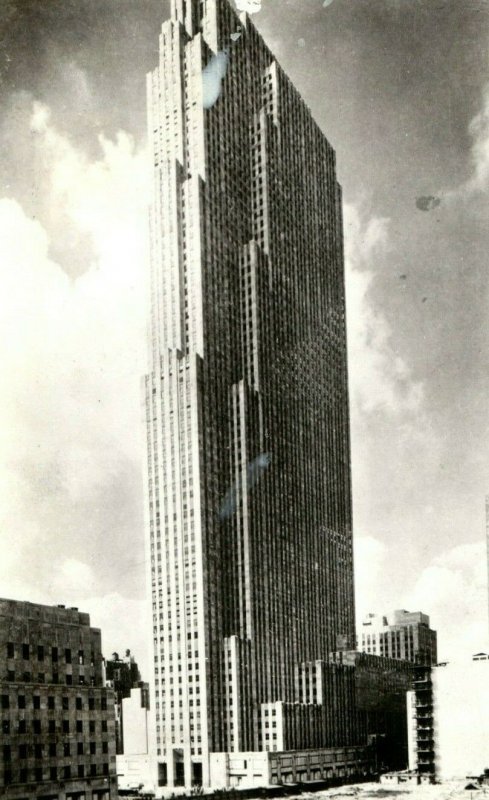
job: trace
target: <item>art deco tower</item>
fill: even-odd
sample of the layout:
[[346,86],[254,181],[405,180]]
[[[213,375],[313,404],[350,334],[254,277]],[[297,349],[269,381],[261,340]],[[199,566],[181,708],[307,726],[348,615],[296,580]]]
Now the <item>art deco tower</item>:
[[[228,0],[172,0],[171,19],[162,25],[159,66],[148,77],[149,134],[154,175],[151,217],[151,265],[150,362],[145,384],[147,447],[147,530],[154,651],[155,743],[163,781],[173,784],[208,781],[209,753],[271,749],[263,734],[263,703],[295,703],[302,664],[324,659],[340,645],[354,646],[354,619],[349,424],[341,195],[335,172],[335,153],[301,99],[246,15],[237,16]],[[298,749],[291,733],[282,749]]]

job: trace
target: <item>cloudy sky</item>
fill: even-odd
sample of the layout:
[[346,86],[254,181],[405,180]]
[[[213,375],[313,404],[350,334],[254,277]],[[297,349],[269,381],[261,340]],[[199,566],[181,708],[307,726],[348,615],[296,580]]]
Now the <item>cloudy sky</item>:
[[[337,151],[339,177],[344,189],[352,420],[355,535],[358,615],[401,607],[428,612],[439,633],[440,656],[447,658],[461,645],[471,650],[487,646],[484,497],[489,491],[488,395],[489,109],[489,2],[480,0],[264,0],[241,0],[255,9],[254,20]],[[0,27],[0,355],[0,481],[1,523],[0,596],[83,607],[103,630],[105,653],[131,647],[144,663],[144,590],[139,377],[144,369],[144,306],[146,255],[145,73],[156,64],[159,26],[169,13],[167,0],[2,0]]]

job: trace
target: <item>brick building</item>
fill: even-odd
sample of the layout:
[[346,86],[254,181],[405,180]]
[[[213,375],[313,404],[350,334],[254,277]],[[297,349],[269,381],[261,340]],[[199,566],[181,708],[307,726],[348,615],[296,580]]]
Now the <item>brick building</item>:
[[115,765],[114,703],[112,691],[105,686],[100,630],[91,628],[88,614],[79,612],[76,608],[52,607],[0,598],[0,704],[1,710],[0,751],[0,793],[3,800],[109,800],[117,796]]
[[422,665],[428,665],[435,664],[437,660],[437,632],[430,628],[430,617],[422,612],[411,612],[404,610],[396,610],[393,614],[387,617],[369,613],[362,623],[359,649],[366,653],[382,656],[388,658],[405,660]]

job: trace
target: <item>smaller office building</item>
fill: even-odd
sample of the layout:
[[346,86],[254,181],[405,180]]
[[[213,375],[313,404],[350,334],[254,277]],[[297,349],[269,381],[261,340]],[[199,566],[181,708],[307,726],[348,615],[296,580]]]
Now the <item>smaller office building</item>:
[[362,624],[360,635],[359,650],[366,653],[394,659],[398,659],[418,664],[430,665],[437,662],[437,632],[431,629],[429,616],[421,612],[411,612],[404,610],[397,610],[387,617],[374,614],[368,614]]
[[100,630],[91,628],[89,616],[75,608],[53,607],[11,600],[0,599],[0,696],[1,718],[0,741],[0,794],[3,800],[113,800],[118,796],[115,766],[114,700],[112,691],[105,686]]

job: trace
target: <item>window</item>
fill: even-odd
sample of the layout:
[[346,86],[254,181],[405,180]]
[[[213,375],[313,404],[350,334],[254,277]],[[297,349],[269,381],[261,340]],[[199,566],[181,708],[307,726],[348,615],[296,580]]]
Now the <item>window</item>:
[[55,708],[55,700],[54,696],[48,696],[48,709],[50,710],[54,710]]
[[71,649],[67,648],[66,650],[65,648],[65,660],[67,664],[71,664],[72,663],[71,658]]
[[43,745],[41,744],[35,744],[34,749],[35,758],[38,759],[42,759],[43,757]]
[[77,697],[76,700],[76,709],[78,710],[82,710],[83,706],[82,698],[81,697]]
[[7,680],[10,681],[15,681],[15,672],[12,670],[8,670],[7,673]]
[[27,745],[25,744],[20,744],[19,747],[19,759],[23,759],[27,758]]
[[71,767],[68,765],[63,767],[63,778],[66,779],[70,779],[71,777]]
[[65,757],[70,756],[70,743],[68,742],[64,742],[63,745],[63,754]]
[[40,734],[41,732],[41,722],[39,719],[35,719],[34,721],[33,719],[33,730],[34,734]]
[[22,647],[22,657],[24,660],[28,660],[29,658],[29,644],[23,644]]
[[9,700],[9,696],[7,695],[2,695],[1,702],[2,709],[9,709],[10,705]]
[[89,733],[95,733],[95,723],[94,721],[90,721],[89,724]]
[[2,732],[5,736],[5,734],[10,734],[10,721],[4,719],[1,726]]
[[67,720],[63,720],[62,725],[62,729],[63,733],[69,733],[69,721]]
[[58,648],[56,647],[52,647],[51,656],[52,654],[52,660],[53,662],[57,662],[58,660]]
[[69,699],[67,696],[63,696],[62,699],[62,709],[64,710],[68,710],[69,708]]
[[88,701],[88,705],[90,711],[95,710],[95,699],[92,697],[90,697]]
[[39,661],[44,661],[44,646],[40,645],[38,645],[37,652],[37,656]]
[[72,685],[73,681],[73,676],[70,674],[66,674],[66,684],[68,685]]
[[96,764],[92,764],[94,763],[90,764],[90,776],[96,776],[97,772],[97,768]]
[[83,724],[82,720],[77,720],[76,723],[76,732],[78,733],[82,733],[83,731]]
[[108,753],[108,743],[107,741],[103,741],[102,744],[102,753]]
[[84,776],[84,766],[83,764],[79,764],[78,767],[78,776],[79,778],[83,778]]
[[108,775],[109,770],[108,767],[109,766],[108,763],[104,763],[102,766],[102,771],[104,775]]
[[21,768],[19,772],[19,777],[20,783],[27,783],[28,781],[28,772],[27,768]]
[[7,658],[14,658],[15,656],[15,650],[14,645],[12,642],[8,642],[7,645]]
[[7,744],[3,746],[3,758],[5,762],[9,762],[11,759],[11,746]]
[[101,700],[101,710],[107,710],[107,701],[106,697],[102,697]]
[[21,719],[18,723],[18,733],[26,733],[26,721],[25,719]]
[[52,767],[54,766],[50,767],[50,780],[53,781],[57,781],[57,767]]
[[101,731],[105,733],[107,732],[107,722],[106,720],[102,720],[101,725]]
[[40,683],[44,683],[45,681],[45,674],[43,673],[38,673],[38,682]]
[[33,698],[33,707],[35,710],[39,710],[41,707],[41,699],[39,695],[34,695]]
[[49,756],[52,757],[56,757],[57,752],[56,743],[51,742],[50,744],[49,742]]
[[92,741],[91,741],[89,745],[91,755],[95,755],[96,753],[96,742]]
[[77,754],[79,755],[83,755],[84,753],[84,743],[82,742],[78,742],[77,745]]
[[54,719],[50,719],[49,721],[48,719],[48,733],[53,734],[56,732],[55,724],[55,720]]
[[58,684],[59,680],[59,676],[57,672],[53,672],[52,680],[53,684]]
[[78,662],[81,666],[82,665],[85,663],[84,660],[84,652],[83,650],[79,650],[78,655]]
[[24,695],[19,695],[18,698],[18,708],[21,709],[25,709],[26,707],[26,699]]

